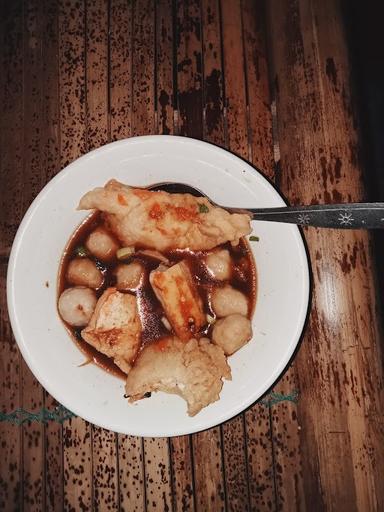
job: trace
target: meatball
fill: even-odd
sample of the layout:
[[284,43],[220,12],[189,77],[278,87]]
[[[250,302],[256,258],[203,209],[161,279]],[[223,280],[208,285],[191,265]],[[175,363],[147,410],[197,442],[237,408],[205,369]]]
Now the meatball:
[[143,265],[140,263],[135,261],[128,264],[122,264],[118,265],[115,271],[116,279],[117,279],[116,288],[120,291],[128,290],[132,289],[137,288],[140,283],[144,270]]
[[66,289],[60,296],[58,303],[58,310],[63,320],[72,326],[77,327],[83,327],[88,324],[95,308],[97,300],[95,292],[89,288],[80,286]]
[[233,314],[217,321],[214,326],[212,336],[212,342],[221,347],[226,355],[230,355],[237,351],[251,339],[252,335],[251,321],[245,316],[238,314]]
[[232,264],[230,254],[228,250],[223,249],[210,253],[206,258],[206,265],[209,271],[215,279],[220,280],[226,280],[230,278],[232,270]]
[[226,286],[214,289],[211,296],[211,301],[213,310],[218,317],[223,317],[237,313],[246,316],[248,312],[248,301],[245,295],[228,284]]
[[97,258],[103,261],[107,262],[113,260],[119,247],[119,245],[113,237],[104,229],[102,227],[98,227],[89,235],[85,243],[86,248]]
[[93,261],[87,258],[75,258],[69,263],[66,277],[69,283],[75,285],[80,286],[84,286],[96,289],[100,287],[103,283],[103,276],[101,272]]

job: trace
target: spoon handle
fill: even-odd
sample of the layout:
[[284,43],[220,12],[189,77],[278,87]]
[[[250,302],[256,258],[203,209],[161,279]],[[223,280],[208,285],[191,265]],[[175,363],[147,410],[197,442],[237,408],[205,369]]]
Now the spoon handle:
[[246,209],[251,215],[253,220],[260,220],[290,223],[306,226],[324,227],[331,228],[359,229],[384,228],[384,203],[354,203],[304,206],[254,209]]

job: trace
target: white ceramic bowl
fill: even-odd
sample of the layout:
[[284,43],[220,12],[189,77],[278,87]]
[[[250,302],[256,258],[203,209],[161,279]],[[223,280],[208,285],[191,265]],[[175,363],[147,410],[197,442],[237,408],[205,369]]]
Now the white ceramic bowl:
[[249,343],[229,359],[233,379],[224,383],[220,400],[204,409],[193,418],[188,417],[185,402],[178,396],[155,392],[152,397],[131,405],[123,398],[124,382],[93,365],[79,366],[84,360],[84,356],[70,338],[56,311],[57,271],[64,247],[71,234],[89,212],[75,211],[80,198],[85,192],[114,178],[130,185],[144,186],[163,181],[183,182],[198,187],[219,204],[242,207],[263,207],[284,205],[282,198],[259,172],[239,158],[213,145],[188,138],[167,136],[145,136],[118,141],[95,150],[73,162],[48,183],[31,205],[20,226],[13,244],[7,276],[8,307],[14,333],[23,357],[36,377],[53,397],[74,413],[95,424],[117,432],[145,436],[174,436],[200,431],[225,421],[243,410],[263,395],[281,374],[295,350],[305,322],[309,299],[309,274],[307,256],[299,230],[296,226],[268,222],[253,222],[254,234],[260,238],[259,242],[251,242],[258,273],[258,292],[253,324],[254,336]]

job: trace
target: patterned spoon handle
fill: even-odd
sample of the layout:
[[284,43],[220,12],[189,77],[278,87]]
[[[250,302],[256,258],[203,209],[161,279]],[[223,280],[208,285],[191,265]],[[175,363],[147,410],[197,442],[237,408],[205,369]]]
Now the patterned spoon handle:
[[[343,204],[319,205],[291,207],[268,208],[256,209],[245,209],[251,215],[254,220],[259,220],[290,223],[306,226],[324,227],[329,228],[361,229],[384,228],[384,203],[347,203]],[[235,210],[244,212],[245,210],[231,208],[230,211],[234,212]]]

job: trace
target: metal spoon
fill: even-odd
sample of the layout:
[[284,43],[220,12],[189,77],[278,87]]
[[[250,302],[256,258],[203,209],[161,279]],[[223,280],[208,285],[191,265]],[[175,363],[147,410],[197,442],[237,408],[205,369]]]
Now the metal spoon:
[[354,229],[363,229],[384,228],[384,203],[379,202],[369,203],[356,203],[330,204],[286,207],[268,208],[236,208],[218,205],[200,190],[187,184],[171,182],[162,182],[147,187],[148,190],[160,190],[172,193],[188,193],[197,197],[206,197],[213,205],[221,207],[232,213],[246,213],[250,215],[253,220],[258,220],[289,223],[305,226],[310,226],[331,228]]

